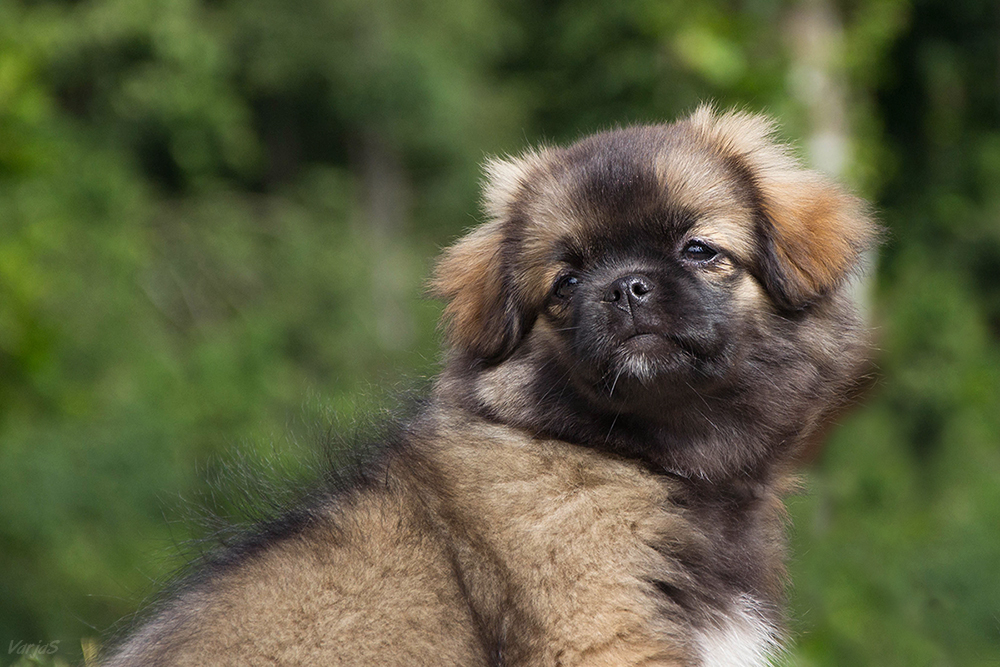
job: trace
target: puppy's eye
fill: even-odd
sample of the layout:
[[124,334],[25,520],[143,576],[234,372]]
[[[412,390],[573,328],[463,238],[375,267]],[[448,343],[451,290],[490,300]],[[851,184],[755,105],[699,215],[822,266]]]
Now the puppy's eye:
[[579,283],[578,278],[572,275],[565,275],[556,281],[553,291],[555,297],[563,300],[567,299],[572,295]]
[[705,262],[710,260],[718,255],[718,251],[701,241],[695,240],[691,240],[682,249],[681,254],[684,259],[700,262]]

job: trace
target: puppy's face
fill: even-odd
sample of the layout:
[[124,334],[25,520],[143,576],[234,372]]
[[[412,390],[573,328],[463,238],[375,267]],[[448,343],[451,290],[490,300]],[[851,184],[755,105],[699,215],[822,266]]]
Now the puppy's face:
[[[611,429],[641,431],[648,440],[651,425],[694,441],[700,428],[740,432],[740,424],[767,410],[787,413],[785,421],[807,421],[813,417],[794,405],[806,394],[820,404],[821,384],[842,386],[849,370],[832,371],[827,367],[855,363],[848,353],[854,322],[839,292],[875,232],[860,202],[816,174],[802,168],[770,139],[771,127],[767,120],[744,114],[717,115],[703,107],[690,118],[672,125],[637,127],[596,135],[564,149],[547,149],[487,165],[486,209],[491,219],[449,250],[439,265],[434,286],[446,298],[453,362],[470,369],[478,392],[474,402],[496,416],[542,431],[568,436],[556,422],[592,422],[594,434],[607,426],[600,416],[611,416]],[[719,444],[693,447],[700,471],[720,456]]]
[[[587,199],[587,194],[605,191],[604,180],[612,176],[602,170],[610,156],[604,155],[578,183],[575,232],[558,240],[545,273],[555,274],[531,334],[561,359],[574,386],[596,406],[654,416],[662,413],[664,403],[681,395],[722,385],[742,354],[746,321],[755,311],[752,303],[760,296],[739,243],[725,234],[725,221],[713,221],[660,196],[655,173],[630,175],[632,202],[644,202],[636,207],[609,206],[605,198]],[[732,211],[733,217],[747,215],[745,211]]]

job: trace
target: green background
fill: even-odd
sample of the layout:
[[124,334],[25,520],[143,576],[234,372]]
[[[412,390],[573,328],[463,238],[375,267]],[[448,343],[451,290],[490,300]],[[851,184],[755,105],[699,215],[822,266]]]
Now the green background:
[[60,643],[51,661],[79,661],[82,649],[141,604],[184,559],[186,541],[202,532],[186,508],[231,506],[218,472],[245,458],[267,479],[299,476],[300,458],[331,418],[347,430],[392,395],[436,373],[438,304],[421,297],[434,254],[477,220],[478,166],[486,155],[511,153],[540,141],[563,142],[615,124],[674,119],[705,99],[775,115],[807,161],[835,171],[876,205],[889,234],[868,283],[869,314],[878,342],[879,381],[864,406],[846,416],[805,476],[807,492],[792,499],[791,603],[796,635],[789,665],[1000,666],[1000,5],[977,0],[767,0],[679,2],[656,0],[0,0],[0,666],[19,660],[16,645]]

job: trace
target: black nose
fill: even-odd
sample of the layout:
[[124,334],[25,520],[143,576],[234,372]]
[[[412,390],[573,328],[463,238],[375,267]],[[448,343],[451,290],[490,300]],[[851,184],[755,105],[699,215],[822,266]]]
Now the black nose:
[[632,307],[640,304],[647,300],[653,288],[652,280],[640,274],[633,274],[624,276],[616,280],[609,285],[602,300],[626,311],[631,311]]

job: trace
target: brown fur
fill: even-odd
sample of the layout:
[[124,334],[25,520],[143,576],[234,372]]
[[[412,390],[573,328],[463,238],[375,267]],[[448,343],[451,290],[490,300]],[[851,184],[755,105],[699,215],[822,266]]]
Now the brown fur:
[[876,232],[863,204],[820,176],[803,168],[772,140],[772,124],[761,117],[703,109],[673,125],[627,128],[590,137],[566,148],[548,148],[489,163],[483,205],[490,219],[443,254],[431,285],[444,300],[449,353],[428,405],[347,489],[327,490],[283,520],[214,559],[106,660],[108,665],[173,664],[585,665],[746,666],[766,664],[781,640],[783,575],[782,502],[797,449],[850,394],[863,367],[866,346],[844,286]]

